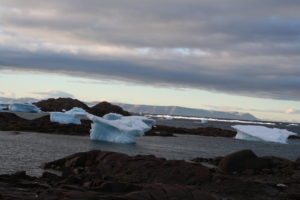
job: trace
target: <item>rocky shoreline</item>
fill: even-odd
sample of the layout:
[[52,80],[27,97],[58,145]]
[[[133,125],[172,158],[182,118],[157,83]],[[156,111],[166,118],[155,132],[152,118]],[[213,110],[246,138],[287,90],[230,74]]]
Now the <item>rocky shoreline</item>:
[[[82,125],[70,124],[62,124],[51,122],[49,115],[38,118],[37,119],[29,120],[22,118],[13,113],[5,112],[0,112],[0,130],[3,131],[31,132],[49,133],[71,135],[78,135],[85,136],[89,135],[91,125],[91,121],[87,120],[82,120]],[[145,133],[145,136],[174,136],[174,134],[188,134],[206,136],[233,137],[235,136],[236,132],[217,128],[206,127],[202,127],[194,129],[170,127],[170,126],[157,125],[149,131]]]
[[16,199],[39,200],[62,199],[105,199],[109,200],[116,199],[123,200],[127,199],[140,200],[198,199],[208,200],[223,199],[300,199],[300,159],[293,161],[275,157],[258,157],[250,150],[245,150],[233,153],[226,156],[212,159],[202,158],[196,158],[189,162],[181,160],[168,160],[150,155],[127,156],[126,154],[94,150],[93,151],[77,153],[69,156],[43,165],[46,170],[41,177],[30,177],[23,170],[10,175],[0,175],[0,199]]

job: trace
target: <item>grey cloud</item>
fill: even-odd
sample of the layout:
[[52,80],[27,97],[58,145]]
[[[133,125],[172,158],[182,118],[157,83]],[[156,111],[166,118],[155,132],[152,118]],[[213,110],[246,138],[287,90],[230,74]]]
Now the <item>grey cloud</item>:
[[44,98],[51,98],[64,97],[68,97],[72,98],[75,97],[71,94],[67,92],[56,90],[49,90],[51,91],[41,92],[32,92],[32,94],[34,94],[42,96]]
[[143,56],[109,55],[89,55],[82,53],[72,54],[63,51],[59,53],[39,48],[35,52],[11,43],[0,44],[0,65],[15,69],[29,69],[61,73],[72,75],[90,77],[95,79],[102,78],[169,87],[190,87],[241,95],[280,99],[298,100],[300,96],[300,69],[298,64],[300,60],[300,0],[258,0],[248,1],[224,0],[220,1],[198,0],[174,0],[148,1],[144,0],[102,1],[96,0],[84,1],[80,0],[50,1],[43,2],[32,0],[25,1],[9,0],[0,0],[0,28],[11,34],[16,38],[20,37],[29,38],[36,42],[36,46],[41,46],[41,42],[56,44],[65,43],[75,45],[107,45],[132,48],[151,48],[157,52],[170,48],[182,48],[203,50],[210,55],[206,57],[169,55],[167,56],[156,53],[154,57],[147,54]]

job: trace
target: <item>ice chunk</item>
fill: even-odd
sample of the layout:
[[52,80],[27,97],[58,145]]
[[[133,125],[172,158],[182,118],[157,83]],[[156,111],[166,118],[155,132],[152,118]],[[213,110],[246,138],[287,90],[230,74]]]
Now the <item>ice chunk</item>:
[[104,114],[103,118],[109,120],[117,120],[122,118],[123,116],[119,114],[115,113],[110,113],[105,115]]
[[15,103],[10,105],[9,106],[9,110],[15,112],[25,112],[36,113],[40,113],[41,111],[38,107],[32,104],[27,104]]
[[93,122],[91,126],[90,136],[91,140],[98,140],[119,143],[135,143],[135,137],[144,135],[144,132],[149,131],[154,123],[154,120],[141,116],[124,116],[117,114],[111,113],[106,115],[102,118],[89,114],[86,116]]
[[297,135],[297,134],[284,129],[273,128],[263,127],[265,126],[245,125],[236,125],[231,127],[235,128],[238,132],[235,138],[238,139],[246,140],[263,141],[281,143],[287,143],[287,140],[290,135]]
[[58,112],[51,112],[50,115],[50,121],[52,122],[56,122],[62,124],[81,124],[81,119],[86,118],[87,113],[88,114],[84,109],[76,107],[75,107],[70,110],[65,112],[66,113]]
[[70,110],[65,112],[67,114],[87,114],[87,113],[84,109],[76,107],[75,107],[71,109]]
[[5,104],[1,103],[0,106],[0,110],[8,110],[9,106],[9,104]]
[[164,118],[166,120],[173,120],[173,117],[169,115],[165,115]]
[[50,115],[50,121],[52,122],[56,122],[62,124],[81,124],[81,118],[79,116],[72,114],[68,114],[60,112],[51,112]]
[[202,119],[201,122],[203,124],[208,123],[208,120],[204,119]]

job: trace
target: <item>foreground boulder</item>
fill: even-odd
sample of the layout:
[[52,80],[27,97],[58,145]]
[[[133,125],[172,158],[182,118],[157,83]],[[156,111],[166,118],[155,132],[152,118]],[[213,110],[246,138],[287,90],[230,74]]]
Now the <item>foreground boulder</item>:
[[262,158],[258,158],[253,151],[249,150],[243,150],[228,155],[226,156],[220,161],[219,166],[220,171],[227,173],[240,172],[249,169],[255,170],[259,170],[265,168],[271,167],[272,163],[271,160]]
[[95,150],[88,152],[78,153],[65,158],[61,159],[45,164],[45,168],[55,169],[62,171],[64,176],[83,175],[83,182],[89,182],[94,181],[100,177],[105,177],[109,180],[133,183],[156,183],[173,184],[196,185],[200,185],[205,182],[210,180],[211,176],[209,169],[201,165],[189,163],[179,160],[167,160],[163,158],[157,158],[154,156],[138,156],[130,157],[125,154]]
[[[300,199],[300,166],[299,159],[295,162],[275,157],[268,156],[262,158],[271,160],[272,164],[271,168],[264,168],[260,173],[248,175],[241,173],[227,174],[221,173],[217,170],[206,168],[200,164],[174,160],[168,160],[149,155],[128,156],[121,153],[98,151],[93,151],[78,153],[52,162],[46,163],[44,167],[48,169],[54,169],[57,173],[46,171],[39,178],[28,176],[24,170],[11,175],[0,175],[0,200],[52,200],[56,199],[67,200],[84,200],[88,199],[119,200],[213,200],[221,199],[246,200],[256,199],[261,200],[283,200],[281,199],[293,200]],[[224,157],[212,160],[218,160],[230,157],[235,157],[238,161],[243,161],[242,157],[249,159],[254,159],[258,157],[252,152],[248,150],[244,150]],[[272,174],[266,173],[273,169]]]

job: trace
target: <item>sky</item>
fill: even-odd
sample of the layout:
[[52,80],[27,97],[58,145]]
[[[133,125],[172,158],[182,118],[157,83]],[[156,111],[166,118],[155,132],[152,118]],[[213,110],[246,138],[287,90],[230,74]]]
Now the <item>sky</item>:
[[227,111],[249,112],[262,119],[300,122],[300,0],[254,0],[250,1],[230,0],[114,0],[107,1],[101,0],[55,0],[49,1],[27,0],[0,0],[0,96],[9,97],[28,97],[43,98],[63,96],[77,98],[84,101],[108,101],[139,104],[162,105],[171,105]]

